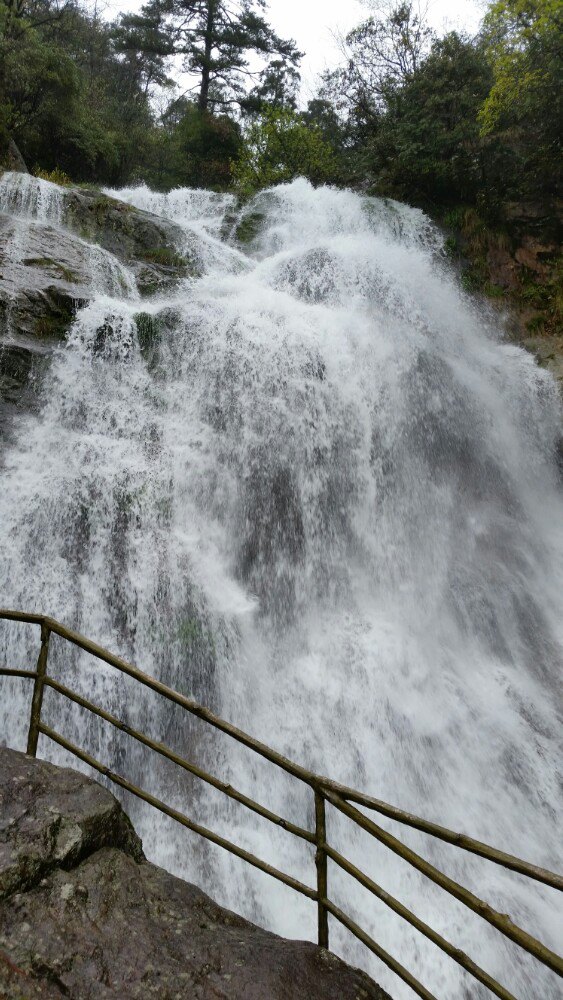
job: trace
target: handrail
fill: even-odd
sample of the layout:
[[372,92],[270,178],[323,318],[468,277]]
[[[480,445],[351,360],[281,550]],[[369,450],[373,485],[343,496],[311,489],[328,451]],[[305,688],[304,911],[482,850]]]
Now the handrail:
[[345,799],[374,810],[398,822],[409,826],[531,878],[563,891],[563,876],[554,873],[501,851],[462,833],[455,832],[337,782],[309,771],[214,714],[208,709],[144,673],[134,666],[78,633],[67,628],[56,620],[43,615],[0,609],[0,618],[34,624],[44,624],[53,632],[132,677],[190,712],[311,786],[319,785],[340,795]]
[[110,713],[77,694],[58,682],[50,678],[46,678],[45,684],[75,703],[113,725],[113,726],[182,768],[268,820],[274,824],[282,827],[291,833],[311,843],[316,844],[315,836],[302,828],[287,821],[235,789],[231,785],[221,781],[172,751],[163,744],[154,740],[138,732]]
[[[179,693],[111,652],[48,616],[0,608],[0,619],[41,626],[41,644],[36,669],[0,668],[0,676],[34,680],[27,750],[28,754],[36,756],[39,734],[47,737],[112,781],[186,827],[316,902],[318,911],[318,943],[328,949],[329,939],[328,914],[344,925],[422,998],[437,1000],[417,979],[328,898],[328,858],[338,865],[502,1000],[516,1000],[512,994],[457,947],[450,943],[327,843],[326,802],[465,905],[557,974],[563,975],[563,959],[524,930],[435,867],[365,815],[356,806],[373,810],[403,825],[417,830],[556,889],[563,890],[563,877],[462,834],[450,830],[304,768],[218,716],[201,704]],[[314,833],[281,817],[258,802],[174,752],[170,748],[140,732],[47,674],[50,634],[54,634],[103,661],[228,736],[310,787],[314,793],[315,827]],[[42,703],[46,687],[101,719],[275,825],[316,847],[315,858],[317,889],[313,889],[197,823],[117,773],[41,721]]]
[[311,899],[316,901],[319,897],[316,891],[282,872],[243,849],[191,820],[186,816],[149,793],[141,789],[104,765],[51,728],[40,722],[39,731],[121,787],[142,799],[194,832],[232,853]]
[[326,792],[326,799],[345,815],[370,834],[424,875],[472,910],[502,933],[556,972],[563,974],[563,960],[540,942],[522,930],[513,923],[508,915],[499,913],[474,894],[443,873],[392,835],[380,827],[342,799],[330,792]]
[[329,858],[333,861],[348,874],[354,878],[387,906],[404,919],[466,970],[475,978],[482,983],[503,1000],[515,1000],[514,996],[507,990],[496,983],[494,979],[485,972],[462,951],[453,945],[401,903],[330,846],[326,844],[326,852]]

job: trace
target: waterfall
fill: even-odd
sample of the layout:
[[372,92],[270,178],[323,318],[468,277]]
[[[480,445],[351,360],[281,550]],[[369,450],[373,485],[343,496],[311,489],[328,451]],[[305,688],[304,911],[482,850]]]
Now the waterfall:
[[[260,194],[241,210],[231,196],[184,190],[159,195],[141,187],[111,194],[180,225],[187,244],[196,234],[203,247],[203,275],[184,280],[168,294],[140,301],[131,274],[123,291],[99,278],[39,386],[39,407],[18,415],[1,461],[0,526],[0,605],[50,613],[304,765],[413,812],[552,869],[557,867],[561,824],[558,685],[563,651],[563,505],[555,458],[561,411],[555,382],[524,351],[504,340],[498,323],[464,293],[442,250],[442,238],[423,213],[407,206],[297,181]],[[296,823],[313,823],[312,794],[237,745],[54,638],[50,658],[56,676]],[[213,829],[310,885],[314,880],[313,849],[132,745],[132,741],[47,692],[45,720],[113,767]],[[331,809],[327,810],[329,842],[525,1000],[557,1000],[556,977]],[[138,803],[125,799],[151,859],[203,887],[222,903],[281,934],[315,939],[315,905]],[[556,892],[380,817],[379,823],[553,948],[557,948]],[[329,865],[329,896],[437,995],[453,1000],[490,995],[377,900]],[[61,188],[15,175],[0,185],[0,208],[30,227],[40,218],[64,228]],[[330,945],[347,960],[365,967],[397,1000],[413,994],[332,920]],[[17,680],[3,686],[1,739],[23,748],[30,690]],[[14,667],[35,661],[38,630],[0,622],[1,660]],[[77,763],[42,738],[39,753],[74,767]],[[17,184],[35,185],[36,196],[17,190]]]

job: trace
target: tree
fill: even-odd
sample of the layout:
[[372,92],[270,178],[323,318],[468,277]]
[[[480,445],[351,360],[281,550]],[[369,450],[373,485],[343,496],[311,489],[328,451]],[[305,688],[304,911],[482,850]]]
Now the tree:
[[337,109],[357,122],[360,132],[374,125],[386,108],[389,94],[415,73],[428,52],[433,35],[418,7],[412,2],[392,1],[375,6],[374,14],[356,27],[340,43],[346,65],[325,75],[320,97],[332,101]]
[[489,92],[492,80],[491,70],[482,48],[454,32],[433,43],[430,54],[402,84],[389,92],[387,111],[369,144],[366,159],[370,166],[370,172],[378,178],[379,187],[399,197],[427,204],[473,203],[484,183],[485,164],[477,117],[478,111]]
[[563,64],[563,9],[559,0],[500,0],[493,4],[484,21],[484,40],[494,75],[493,86],[480,111],[481,134],[485,140],[499,139],[512,150],[513,195],[537,198],[555,195],[560,181],[561,149],[560,141],[563,116],[563,82],[561,68]]
[[183,71],[198,78],[198,106],[201,113],[242,102],[246,94],[248,81],[257,77],[260,71],[250,67],[249,56],[255,54],[267,58],[274,56],[292,66],[296,65],[300,57],[294,42],[278,37],[260,12],[266,8],[265,0],[153,0],[142,9],[142,17],[154,23],[159,18],[161,29],[167,34],[169,54],[183,56]]
[[129,67],[129,75],[134,78],[145,95],[156,86],[167,87],[171,86],[172,82],[166,70],[169,53],[169,39],[162,25],[161,18],[156,14],[144,16],[132,14],[123,14],[112,31],[112,35],[115,52],[123,55]]
[[259,189],[290,181],[298,176],[305,176],[315,183],[329,182],[334,175],[335,165],[331,148],[324,140],[318,127],[307,125],[301,115],[289,109],[269,108],[262,117],[252,123],[246,135],[241,155],[234,169],[234,180],[241,193],[247,195]]
[[[10,135],[20,140],[23,135],[37,128],[42,119],[50,116],[56,107],[63,113],[67,112],[78,91],[78,77],[72,61],[57,45],[47,41],[41,35],[40,26],[46,24],[51,16],[59,15],[61,10],[52,11],[46,6],[37,17],[37,8],[29,10],[23,3],[16,3],[11,0],[0,0],[0,120],[4,134],[4,144]],[[35,14],[36,27],[29,15]]]
[[[68,0],[0,0],[0,125],[6,138],[11,136],[17,141],[28,164],[50,171],[58,167],[75,179],[119,184],[128,179],[141,164],[148,134],[154,126],[149,97],[150,85],[163,66],[152,56],[145,58],[131,47],[119,48],[124,36],[122,27],[109,24],[95,11],[89,14]],[[158,82],[164,82],[161,71]]]
[[223,190],[231,185],[233,177],[233,164],[240,154],[242,142],[239,124],[228,116],[203,112],[192,102],[186,102],[184,113],[177,124],[176,141],[180,156],[176,172],[176,182],[188,186]]
[[271,60],[265,68],[261,71],[258,82],[242,103],[241,107],[245,114],[250,115],[264,112],[266,108],[273,108],[277,109],[288,108],[292,110],[296,110],[298,93],[301,78],[297,69],[286,58],[277,58]]

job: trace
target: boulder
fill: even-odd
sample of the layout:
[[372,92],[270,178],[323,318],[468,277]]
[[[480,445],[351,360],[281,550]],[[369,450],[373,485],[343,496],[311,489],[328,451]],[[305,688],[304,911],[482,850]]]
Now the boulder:
[[96,243],[116,256],[134,270],[140,292],[150,294],[166,290],[183,278],[200,274],[197,237],[187,238],[184,230],[172,222],[150,214],[95,190],[67,188],[63,197],[65,223],[86,239]]
[[103,847],[115,847],[139,861],[144,859],[141,843],[128,818],[113,795],[99,785],[73,770],[61,768],[0,747],[0,902],[16,892],[23,892],[35,886],[47,875],[59,868],[68,869],[75,867],[81,860]]
[[13,139],[10,138],[4,158],[3,166],[8,170],[9,170],[21,173],[29,173],[28,169],[24,159],[17,145]]
[[29,407],[32,375],[39,375],[44,368],[53,347],[64,338],[78,307],[88,301],[91,294],[91,271],[88,249],[83,241],[48,224],[18,220],[0,213],[0,397],[2,409],[24,404]]
[[522,345],[533,354],[540,365],[550,371],[560,385],[563,394],[563,335],[547,337],[541,336],[529,336],[522,340]]
[[73,1000],[126,1000],[130,998],[260,1000],[390,1000],[367,975],[346,965],[339,958],[311,943],[286,940],[268,932],[216,904],[200,889],[177,878],[144,860],[141,845],[118,801],[106,790],[82,774],[32,759],[8,749],[0,749],[0,995],[10,1000],[40,997],[50,1000],[64,996]]
[[88,300],[92,294],[91,263],[88,248],[84,241],[49,224],[15,219],[5,214],[0,214],[0,329],[20,335],[58,340],[64,335],[78,306]]

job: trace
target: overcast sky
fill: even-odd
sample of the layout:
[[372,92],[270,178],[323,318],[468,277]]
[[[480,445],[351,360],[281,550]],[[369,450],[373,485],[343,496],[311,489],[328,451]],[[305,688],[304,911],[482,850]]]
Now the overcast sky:
[[[276,0],[269,0],[267,18],[279,35],[295,39],[300,50],[305,53],[300,69],[302,78],[302,97],[305,102],[314,94],[317,77],[325,68],[334,67],[339,61],[339,53],[335,37],[338,33],[345,34],[358,23],[369,15],[369,5],[358,0]],[[477,30],[484,8],[488,5],[485,0],[427,0],[429,21],[434,29],[441,34],[448,30],[464,30],[471,34]],[[116,16],[118,12],[139,10],[145,0],[107,0],[107,16]]]
[[[270,0],[268,18],[280,36],[294,38],[300,50],[305,53],[301,66],[303,85],[303,96],[306,100],[314,88],[315,78],[325,68],[334,66],[338,61],[338,50],[334,37],[339,32],[344,34],[369,15],[368,5],[356,0],[303,0]],[[480,0],[431,0],[428,4],[428,18],[432,26],[441,34],[453,29],[464,30],[471,34],[477,30],[485,4]]]

